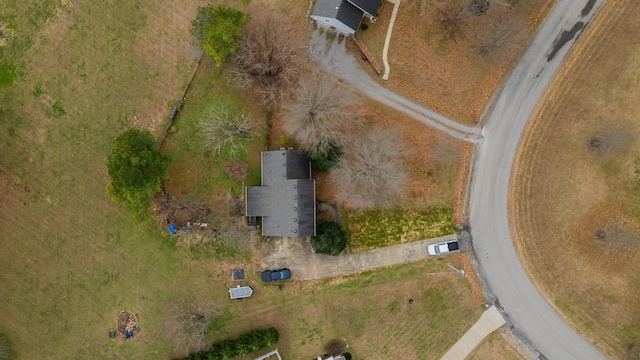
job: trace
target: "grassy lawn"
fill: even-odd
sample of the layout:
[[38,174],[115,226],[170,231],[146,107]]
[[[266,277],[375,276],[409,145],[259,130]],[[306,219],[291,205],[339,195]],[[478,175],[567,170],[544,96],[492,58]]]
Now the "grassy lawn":
[[[454,225],[460,222],[460,210],[467,178],[469,158],[472,148],[471,144],[456,140],[404,114],[365,98],[366,113],[365,128],[377,126],[392,127],[400,131],[401,136],[398,140],[403,142],[408,150],[401,159],[410,178],[405,193],[405,198],[394,211],[380,212],[362,212],[344,207],[336,197],[334,185],[328,178],[326,173],[315,173],[317,196],[320,201],[339,204],[346,216],[342,216],[344,223],[351,231],[351,250],[356,251],[424,239],[434,234],[449,234],[455,232]],[[370,228],[383,217],[385,226],[392,227],[381,232],[379,227]],[[390,215],[394,220],[387,219]]]
[[[149,4],[133,1],[102,3],[86,1],[62,2],[17,1],[7,0],[0,11],[0,21],[11,28],[2,46],[0,63],[16,68],[11,84],[3,71],[0,104],[0,225],[4,229],[0,242],[0,274],[3,294],[0,298],[0,332],[7,335],[20,359],[163,358],[172,351],[164,337],[163,316],[167,302],[178,294],[190,294],[191,286],[184,275],[206,278],[208,273],[189,267],[188,257],[176,252],[173,242],[151,222],[138,222],[105,195],[107,181],[106,160],[116,135],[132,125],[160,132],[170,109],[167,104],[179,95],[194,63],[184,55],[189,23],[195,11],[196,2],[177,4],[165,1]],[[126,307],[138,313],[143,331],[135,341],[124,342],[107,338],[118,312]]]
[[[434,260],[374,271],[352,276],[334,278],[312,283],[285,283],[281,290],[276,286],[255,286],[256,292],[251,299],[230,302],[228,309],[231,319],[221,332],[226,337],[255,327],[276,325],[281,331],[281,339],[277,347],[285,359],[310,359],[323,354],[323,347],[331,338],[345,338],[349,346],[349,350],[356,359],[370,359],[394,357],[409,359],[438,359],[480,316],[482,308],[469,294],[469,286],[465,279],[450,271],[443,261]],[[414,300],[413,304],[407,303],[410,298]]]
[[524,360],[525,358],[516,351],[502,336],[500,330],[498,330],[486,337],[466,359],[471,360],[482,360],[486,359],[497,360]]
[[[215,72],[215,66],[210,59],[205,59],[199,69],[182,110],[173,125],[173,129],[167,138],[163,149],[172,161],[169,169],[171,180],[169,191],[172,196],[214,200],[229,194],[236,196],[244,195],[244,186],[260,185],[260,153],[266,146],[264,115],[260,108],[241,94],[228,88],[221,74]],[[258,134],[244,142],[244,148],[235,159],[223,148],[219,154],[204,145],[199,124],[208,108],[222,103],[228,105],[238,114],[248,114],[256,126],[253,130]],[[247,165],[247,177],[243,179],[231,173],[226,165],[234,162]]]
[[[149,129],[159,137],[165,128],[172,101],[179,97],[195,63],[188,53],[189,25],[200,0],[190,0],[178,3],[161,0],[151,3],[131,0],[52,2],[6,0],[0,12],[0,22],[10,28],[0,47],[0,224],[2,230],[0,260],[0,332],[8,337],[19,359],[166,359],[174,355],[171,345],[165,338],[164,318],[169,302],[183,296],[215,301],[226,306],[226,316],[214,326],[210,340],[232,337],[252,328],[276,325],[283,335],[278,349],[289,359],[311,358],[321,353],[324,342],[335,337],[346,337],[356,358],[375,358],[381,355],[424,359],[437,358],[480,316],[481,308],[470,295],[469,284],[449,270],[441,259],[314,283],[286,283],[283,288],[259,285],[259,260],[207,244],[187,252],[176,250],[175,240],[150,220],[139,222],[106,195],[106,160],[116,136],[131,126]],[[196,125],[203,108],[216,101],[225,100],[261,123],[263,112],[249,104],[253,99],[228,91],[204,64],[164,150],[172,158],[170,194],[214,205],[224,204],[228,196],[241,194],[243,182],[231,176],[224,168],[229,159],[203,150]],[[243,266],[257,291],[251,300],[229,302],[230,268]],[[124,308],[137,313],[142,331],[129,341],[109,339],[108,332],[114,328],[116,316]],[[245,185],[258,183],[257,156],[265,141],[259,136],[238,160],[249,164]]]
[[351,251],[360,251],[442,236],[454,233],[458,230],[452,219],[452,213],[450,209],[442,207],[437,207],[427,211],[416,212],[399,210],[387,211],[378,210],[374,211],[343,211],[343,220],[349,236],[349,246]]
[[640,335],[640,268],[637,264],[640,257],[640,193],[639,189],[640,127],[637,117],[640,107],[637,98],[640,91],[640,46],[632,39],[640,30],[640,8],[633,0],[605,4],[598,17],[581,37],[559,79],[532,120],[517,170],[515,201],[517,231],[521,255],[541,290],[574,327],[585,334],[600,348],[613,358],[637,358]]

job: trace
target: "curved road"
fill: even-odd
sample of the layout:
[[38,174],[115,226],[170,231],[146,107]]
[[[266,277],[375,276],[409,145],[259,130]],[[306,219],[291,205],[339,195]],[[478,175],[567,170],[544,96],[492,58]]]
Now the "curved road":
[[[488,286],[487,290],[495,296],[507,317],[545,358],[562,360],[577,359],[582,360],[607,358],[581,337],[560,318],[541,296],[533,285],[520,263],[513,247],[508,225],[508,191],[511,172],[517,147],[526,124],[537,102],[575,39],[572,35],[579,35],[583,27],[605,0],[561,0],[545,22],[495,103],[482,133],[486,141],[477,146],[471,189],[469,209],[471,230],[473,242],[480,265],[480,273]],[[564,31],[563,40],[569,40],[562,46],[554,46],[554,41]],[[582,16],[583,8],[588,14]]]
[[490,296],[497,300],[505,315],[516,328],[546,359],[571,360],[607,359],[606,357],[581,337],[561,319],[539,294],[519,262],[509,233],[507,201],[510,176],[515,154],[526,124],[537,102],[575,40],[605,0],[560,0],[541,28],[502,91],[496,99],[483,129],[465,126],[442,116],[389,90],[370,78],[353,57],[346,50],[344,42],[336,36],[329,45],[327,36],[318,30],[313,33],[310,49],[312,58],[341,80],[370,97],[405,113],[426,124],[442,131],[456,138],[477,144],[473,174],[470,191],[469,217],[474,246],[480,265],[480,272]]

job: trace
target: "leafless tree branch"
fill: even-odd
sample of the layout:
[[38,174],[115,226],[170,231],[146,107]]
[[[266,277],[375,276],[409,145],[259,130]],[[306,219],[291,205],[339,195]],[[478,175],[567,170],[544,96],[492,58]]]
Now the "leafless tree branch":
[[250,122],[249,116],[243,115],[233,115],[230,107],[225,104],[219,104],[210,108],[205,115],[200,124],[201,134],[204,138],[205,146],[210,147],[219,154],[223,148],[227,145],[230,157],[235,158],[239,155],[239,151],[244,149],[244,140],[256,134],[252,129],[256,126]]
[[359,99],[347,89],[339,85],[323,74],[317,73],[301,79],[293,95],[293,101],[286,108],[285,127],[298,143],[304,147],[310,148],[324,140],[333,139],[339,142],[353,129],[361,122],[361,115],[352,109],[359,104]]
[[463,37],[465,27],[469,20],[469,14],[466,8],[464,0],[447,0],[436,3],[436,22],[444,38],[455,41],[459,38]]
[[253,82],[259,86],[262,97],[263,106],[270,110],[280,96],[282,89],[282,85],[289,83],[294,77],[298,69],[298,54],[303,48],[303,37],[295,30],[292,22],[287,18],[274,11],[265,10],[257,12],[245,27],[240,37],[236,53],[231,56],[231,65],[228,71],[228,77],[236,86],[245,89]]
[[337,196],[343,201],[354,207],[367,209],[376,208],[392,208],[404,194],[409,177],[403,164],[402,157],[406,150],[399,133],[392,129],[375,128],[355,137],[349,142],[340,165],[330,173],[330,178],[337,188]]
[[10,360],[12,357],[11,350],[8,342],[5,338],[0,336],[0,360]]
[[201,302],[190,299],[178,299],[170,304],[166,319],[167,335],[174,345],[176,351],[184,351],[186,356],[191,351],[196,351],[204,349],[207,345],[205,334],[207,328],[213,320],[220,317],[222,313],[222,307],[216,304]]

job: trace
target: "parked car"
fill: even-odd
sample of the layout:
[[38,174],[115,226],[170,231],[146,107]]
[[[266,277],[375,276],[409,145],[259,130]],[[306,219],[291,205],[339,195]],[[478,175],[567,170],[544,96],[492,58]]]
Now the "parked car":
[[261,273],[261,277],[263,282],[269,282],[273,281],[286,280],[291,278],[291,273],[289,269],[285,268],[284,269],[274,270],[268,270],[264,271]]
[[439,255],[450,252],[454,251],[459,250],[459,246],[458,241],[448,241],[450,242],[446,242],[428,245],[428,247],[427,247],[429,255]]

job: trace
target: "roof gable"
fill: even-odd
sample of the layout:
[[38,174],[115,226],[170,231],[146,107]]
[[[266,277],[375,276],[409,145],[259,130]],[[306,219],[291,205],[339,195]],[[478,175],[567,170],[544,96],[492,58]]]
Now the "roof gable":
[[359,8],[351,2],[344,0],[317,0],[312,13],[312,16],[334,18],[355,32],[358,28],[364,14],[363,10]]
[[345,0],[347,1],[369,15],[375,17],[377,14],[378,9],[381,3],[381,0]]
[[340,21],[347,26],[356,32],[362,20],[363,15],[364,15],[363,11],[359,9],[352,4],[346,1],[342,1],[341,5],[339,7],[336,17],[336,19]]

